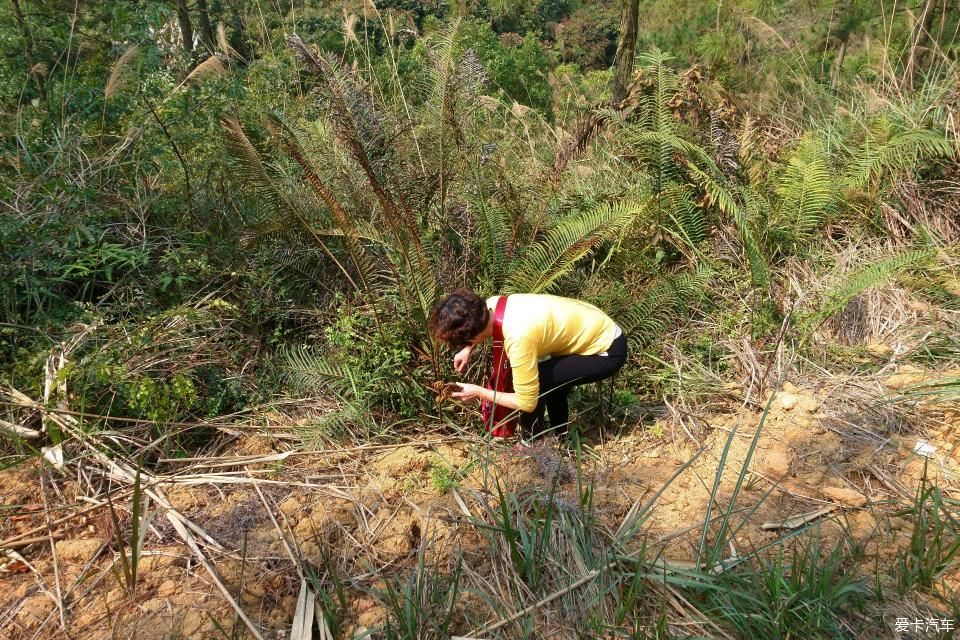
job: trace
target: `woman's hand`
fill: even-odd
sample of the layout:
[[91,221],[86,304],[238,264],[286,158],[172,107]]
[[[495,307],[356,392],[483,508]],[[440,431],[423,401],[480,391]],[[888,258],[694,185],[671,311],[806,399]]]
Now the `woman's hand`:
[[483,400],[486,389],[483,387],[477,385],[465,383],[460,383],[461,391],[456,391],[451,393],[451,397],[461,401],[466,402],[473,400]]
[[458,373],[462,373],[466,368],[468,362],[472,352],[473,346],[466,346],[456,354],[454,358],[454,368]]

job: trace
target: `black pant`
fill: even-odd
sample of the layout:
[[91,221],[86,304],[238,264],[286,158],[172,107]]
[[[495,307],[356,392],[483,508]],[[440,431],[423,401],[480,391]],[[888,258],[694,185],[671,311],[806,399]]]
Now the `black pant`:
[[622,334],[612,342],[606,356],[567,355],[550,358],[538,364],[540,392],[538,404],[533,412],[520,414],[520,422],[524,436],[528,438],[538,436],[546,430],[544,411],[548,411],[553,434],[560,436],[566,434],[569,417],[568,396],[571,389],[576,385],[594,382],[611,377],[625,364],[627,356],[627,338]]

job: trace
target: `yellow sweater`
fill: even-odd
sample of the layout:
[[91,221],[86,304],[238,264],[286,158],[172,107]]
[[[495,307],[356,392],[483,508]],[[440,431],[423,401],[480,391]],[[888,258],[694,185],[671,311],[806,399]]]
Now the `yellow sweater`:
[[[595,355],[608,351],[614,339],[616,326],[612,319],[595,306],[574,299],[542,294],[510,294],[503,318],[504,349],[511,365],[514,389],[520,409],[528,413],[535,409],[539,395],[538,360],[544,357],[575,354],[582,355]],[[499,295],[487,299],[487,305],[493,314]]]

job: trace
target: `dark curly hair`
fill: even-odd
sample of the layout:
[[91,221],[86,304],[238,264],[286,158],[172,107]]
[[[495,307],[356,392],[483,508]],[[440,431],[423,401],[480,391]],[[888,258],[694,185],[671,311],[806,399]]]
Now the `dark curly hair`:
[[459,350],[469,345],[472,340],[485,329],[489,321],[490,313],[485,301],[472,291],[465,289],[461,289],[451,293],[432,311],[429,322],[429,326],[432,333],[455,349]]

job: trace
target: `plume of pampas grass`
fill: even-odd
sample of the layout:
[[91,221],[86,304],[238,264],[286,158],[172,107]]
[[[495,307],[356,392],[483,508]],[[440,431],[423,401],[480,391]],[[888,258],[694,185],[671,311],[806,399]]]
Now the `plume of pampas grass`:
[[200,80],[215,74],[217,76],[222,75],[226,72],[226,67],[219,56],[212,55],[194,68],[182,82],[185,83],[194,80]]
[[216,32],[217,44],[223,52],[228,58],[233,58],[245,63],[247,62],[240,53],[229,44],[226,34],[225,28],[223,23],[218,23]]
[[359,45],[359,41],[356,34],[356,26],[359,19],[357,15],[352,13],[348,15],[344,8],[343,32],[344,34],[344,45],[346,46],[352,42]]
[[123,52],[123,53],[114,63],[111,68],[110,73],[104,91],[105,100],[110,100],[116,93],[120,87],[124,78],[127,68],[131,60],[135,57],[139,50],[138,44],[133,44]]

